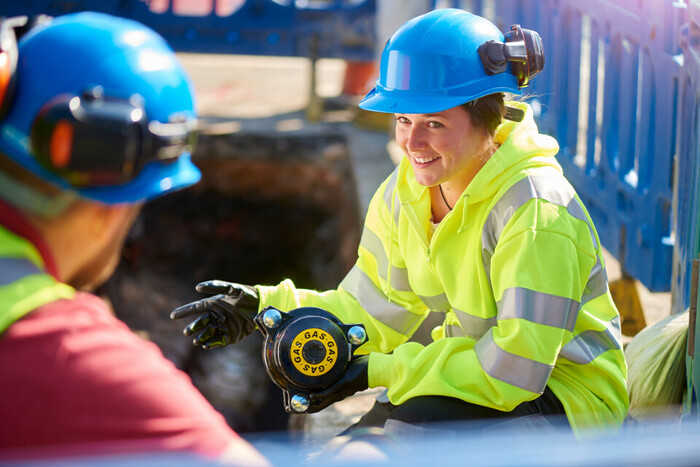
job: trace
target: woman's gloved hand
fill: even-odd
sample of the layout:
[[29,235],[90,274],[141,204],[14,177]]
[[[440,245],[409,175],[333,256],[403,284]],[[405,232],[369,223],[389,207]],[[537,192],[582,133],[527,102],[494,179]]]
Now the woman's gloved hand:
[[214,280],[198,283],[196,287],[197,292],[213,296],[189,303],[173,310],[170,315],[170,319],[179,319],[196,316],[195,320],[190,323],[183,331],[185,335],[190,336],[194,335],[193,345],[200,345],[205,349],[236,343],[251,333],[256,328],[253,320],[258,313],[259,299],[256,289],[251,286]]
[[368,388],[368,366],[369,356],[363,355],[352,359],[339,380],[329,387],[313,393],[309,393],[309,407],[306,412],[311,413],[317,412],[336,402],[340,401],[358,392]]

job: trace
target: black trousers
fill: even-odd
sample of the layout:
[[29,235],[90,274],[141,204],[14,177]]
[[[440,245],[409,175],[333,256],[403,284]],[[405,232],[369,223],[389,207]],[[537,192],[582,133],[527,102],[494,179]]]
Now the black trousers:
[[439,423],[449,423],[469,421],[478,421],[480,426],[485,427],[511,419],[535,415],[551,416],[553,422],[558,428],[560,424],[571,429],[566,420],[564,408],[558,399],[547,386],[542,395],[535,400],[522,403],[510,412],[506,412],[466,402],[455,398],[440,396],[421,396],[409,400],[400,405],[396,406],[388,402],[376,402],[371,410],[367,413],[354,425],[344,431],[341,435],[350,434],[359,428],[376,427],[383,427],[387,420],[395,420],[419,426],[427,426]]

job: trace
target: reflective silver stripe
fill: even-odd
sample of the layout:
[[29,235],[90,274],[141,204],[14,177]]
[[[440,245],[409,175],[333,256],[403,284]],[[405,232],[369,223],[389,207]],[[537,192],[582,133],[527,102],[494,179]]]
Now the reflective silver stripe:
[[392,173],[384,191],[383,198],[387,208],[391,214],[392,210],[392,202],[394,206],[393,214],[394,212],[394,221],[398,226],[398,222],[400,210],[400,203],[397,196],[394,196],[394,192],[396,188],[398,176],[399,166]]
[[559,356],[565,358],[570,361],[581,365],[590,363],[605,352],[609,350],[616,350],[621,348],[620,318],[618,316],[606,324],[606,330],[602,331],[587,330],[577,335],[561,349]]
[[567,330],[573,332],[580,307],[580,303],[575,300],[518,287],[505,289],[502,298],[497,302],[498,312],[498,320],[523,319],[535,323]]
[[22,258],[0,258],[0,285],[6,285],[16,281],[26,276],[34,274],[42,273],[41,269],[29,260]]
[[457,329],[455,335],[461,336],[464,335],[478,339],[484,335],[489,329],[497,324],[497,320],[496,317],[484,318],[478,317],[458,309],[454,308],[453,309],[462,327]]
[[421,301],[432,311],[437,311],[439,312],[448,310],[450,307],[450,303],[445,293],[439,295],[433,296],[418,296]]
[[465,334],[461,327],[457,325],[453,325],[452,324],[448,325],[444,325],[445,336],[448,337],[461,337],[465,335]]
[[365,310],[375,318],[401,334],[407,335],[423,317],[410,312],[404,308],[394,303],[390,302],[386,296],[382,292],[360,268],[355,265],[343,280],[340,285],[344,290],[354,296],[361,306]]
[[581,303],[584,304],[604,294],[608,291],[608,283],[607,274],[602,265],[600,258],[598,256],[595,264],[591,271],[582,296]]
[[582,207],[576,198],[574,190],[568,182],[561,178],[556,178],[533,176],[529,176],[512,185],[492,208],[485,223],[482,234],[482,261],[487,274],[490,278],[490,269],[491,259],[502,231],[518,209],[532,199],[542,199],[558,205],[566,207],[568,213],[573,217],[587,223],[593,244],[598,245],[592,227],[589,223]]
[[541,394],[544,390],[554,366],[545,364],[507,352],[500,348],[493,339],[493,329],[491,329],[475,345],[475,351],[480,364],[486,373],[493,378],[531,392]]
[[484,268],[486,276],[489,280],[489,284],[491,284],[491,275],[490,271],[491,261],[494,251],[495,247],[495,242],[492,249],[482,248],[482,261]]
[[[362,234],[360,245],[371,253],[375,257],[377,264],[378,272],[385,281],[388,268],[389,261],[380,238],[373,232],[369,229],[365,227]],[[401,291],[412,291],[408,279],[408,273],[406,268],[400,268],[392,265],[391,274],[391,286],[394,290]]]

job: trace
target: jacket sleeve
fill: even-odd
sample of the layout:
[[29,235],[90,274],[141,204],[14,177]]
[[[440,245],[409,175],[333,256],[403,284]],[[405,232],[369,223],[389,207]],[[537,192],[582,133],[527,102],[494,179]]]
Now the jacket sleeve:
[[587,221],[571,215],[564,206],[542,199],[531,199],[517,209],[503,227],[490,259],[487,275],[492,294],[482,293],[483,306],[497,309],[497,323],[477,340],[470,337],[452,337],[438,340],[425,347],[415,343],[403,344],[390,355],[372,355],[370,359],[369,378],[371,385],[387,386],[390,400],[397,405],[413,397],[439,394],[508,412],[523,402],[534,399],[544,391],[564,341],[570,340],[582,296],[597,259],[597,240]]
[[[261,300],[261,308],[272,306],[284,311],[306,306],[317,307],[329,311],[345,323],[361,323],[365,325],[369,341],[359,349],[357,353],[379,352],[383,353],[390,352],[408,339],[428,314],[427,308],[410,290],[398,291],[391,289],[391,283],[401,279],[396,277],[405,269],[396,245],[393,213],[393,187],[395,183],[396,171],[378,189],[370,203],[358,252],[358,260],[336,290],[321,291],[297,288],[291,280],[286,280],[275,286],[257,286]],[[392,271],[397,271],[392,280]]]

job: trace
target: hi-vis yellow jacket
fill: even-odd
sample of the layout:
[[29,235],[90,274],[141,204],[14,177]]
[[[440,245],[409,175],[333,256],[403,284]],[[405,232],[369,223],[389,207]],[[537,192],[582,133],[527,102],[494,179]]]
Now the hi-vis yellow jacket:
[[[516,103],[527,112],[523,122],[504,122],[497,131],[496,140],[500,147],[472,181],[454,207],[431,234],[431,212],[429,191],[415,181],[410,164],[404,159],[390,177],[382,183],[370,203],[356,264],[336,290],[321,292],[297,289],[289,279],[273,287],[259,286],[262,307],[270,305],[286,311],[301,306],[316,306],[330,311],[346,323],[364,322],[370,340],[360,349],[371,353],[368,367],[370,387],[385,386],[394,405],[423,394],[447,396],[508,412],[521,403],[537,398],[548,385],[562,403],[574,430],[619,425],[627,413],[626,364],[621,346],[620,317],[610,296],[600,242],[588,213],[554,158],[559,148],[554,138],[539,134],[529,106]],[[429,312],[444,311],[447,319],[432,334],[434,342],[427,346],[407,341]]]
[[0,226],[0,334],[15,322],[38,307],[60,299],[71,298],[75,295],[75,290],[71,287],[58,281],[52,276],[44,271],[44,265],[41,256],[32,243]]

